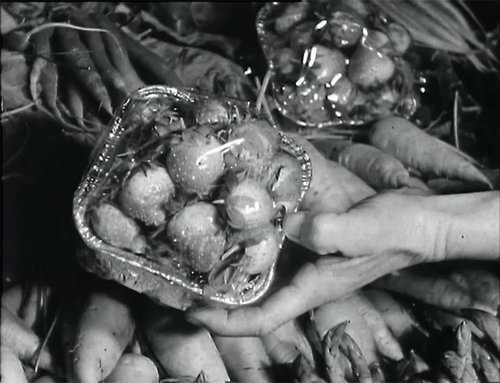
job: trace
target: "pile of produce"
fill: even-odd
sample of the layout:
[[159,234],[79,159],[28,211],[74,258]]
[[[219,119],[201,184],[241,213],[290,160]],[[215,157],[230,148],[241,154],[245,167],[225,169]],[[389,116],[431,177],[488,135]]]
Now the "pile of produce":
[[[324,0],[293,3],[65,3],[9,2],[1,5],[2,64],[3,222],[0,376],[2,382],[135,382],[429,382],[500,382],[500,283],[497,260],[452,260],[408,267],[375,279],[372,272],[392,262],[385,254],[355,258],[310,251],[284,238],[282,226],[285,215],[298,211],[342,214],[372,195],[391,193],[424,197],[500,189],[498,168],[498,56],[499,31],[477,19],[465,3],[448,1]],[[189,314],[197,305],[236,306],[245,303],[259,315],[267,292],[275,298],[287,280],[298,299],[303,295],[294,278],[322,263],[338,263],[338,289],[349,293],[317,291],[337,298],[255,336],[225,336],[197,324]],[[341,268],[353,260],[363,266]],[[499,6],[491,2],[492,15]]]

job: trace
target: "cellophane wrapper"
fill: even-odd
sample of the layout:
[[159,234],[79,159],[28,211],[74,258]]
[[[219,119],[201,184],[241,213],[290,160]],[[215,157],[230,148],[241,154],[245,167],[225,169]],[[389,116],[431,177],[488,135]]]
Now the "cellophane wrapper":
[[[132,93],[122,104],[109,127],[104,131],[95,148],[88,167],[74,197],[73,214],[77,229],[85,244],[79,252],[78,259],[85,269],[103,278],[112,280],[144,294],[162,304],[184,310],[199,302],[233,306],[254,303],[267,292],[274,278],[276,260],[265,270],[255,274],[243,273],[240,266],[245,256],[245,246],[251,246],[253,241],[229,224],[224,201],[227,196],[227,184],[236,184],[247,177],[260,180],[273,200],[273,214],[267,225],[276,231],[280,249],[284,239],[281,224],[285,213],[296,211],[310,183],[311,167],[307,153],[248,102],[232,99],[214,98],[208,95],[165,86],[150,86]],[[153,167],[166,175],[168,156],[174,146],[191,135],[200,128],[219,148],[206,155],[220,154],[224,159],[224,171],[217,184],[204,193],[189,193],[177,184],[170,201],[156,207],[161,209],[160,222],[143,222],[135,216],[129,216],[119,197],[128,179],[138,172],[146,173]],[[209,270],[199,271],[186,259],[186,255],[170,242],[165,232],[174,215],[186,207],[201,202],[208,203],[217,210],[217,221],[224,236],[224,254]],[[271,128],[279,139],[276,155],[284,155],[296,162],[298,171],[292,188],[298,192],[289,194],[286,207],[278,204],[269,183],[264,181],[273,167],[272,160],[253,161],[251,170],[238,170],[228,165],[227,158],[234,159],[233,152],[245,139],[230,139],[247,122]],[[138,230],[139,248],[114,242],[98,234],[93,219],[96,209],[104,204],[110,205],[120,217]],[[215,120],[202,111],[211,103],[218,107]],[[205,165],[211,166],[211,158],[207,156]],[[235,238],[244,238],[235,247]]]
[[272,74],[270,85],[277,108],[281,114],[300,127],[317,128],[354,127],[364,125],[390,114],[410,117],[418,107],[418,94],[415,90],[415,71],[405,58],[414,47],[409,34],[403,26],[369,9],[368,4],[359,0],[349,1],[345,0],[315,1],[266,3],[259,12],[256,24],[260,44]]

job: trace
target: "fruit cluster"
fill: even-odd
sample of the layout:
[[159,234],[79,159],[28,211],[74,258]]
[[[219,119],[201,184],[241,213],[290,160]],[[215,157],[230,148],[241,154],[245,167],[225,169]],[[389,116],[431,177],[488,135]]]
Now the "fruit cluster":
[[303,172],[301,164],[294,154],[283,149],[281,133],[266,120],[249,112],[246,116],[231,113],[231,109],[222,102],[208,98],[195,104],[172,101],[138,105],[133,118],[125,125],[126,133],[120,141],[112,166],[88,214],[88,221],[94,233],[107,244],[162,262],[188,267],[197,280],[215,287],[227,286],[229,281],[244,281],[256,274],[268,272],[277,259],[283,239],[279,224],[285,212],[296,210],[303,191]]
[[410,115],[415,110],[416,102],[413,86],[414,73],[404,57],[411,45],[410,35],[402,25],[370,13],[363,3],[342,1],[328,2],[304,1],[299,3],[269,4],[263,8],[257,24],[263,49],[274,71],[273,92],[280,111],[300,125],[318,127],[342,124],[361,124],[394,113],[397,109],[401,114]]

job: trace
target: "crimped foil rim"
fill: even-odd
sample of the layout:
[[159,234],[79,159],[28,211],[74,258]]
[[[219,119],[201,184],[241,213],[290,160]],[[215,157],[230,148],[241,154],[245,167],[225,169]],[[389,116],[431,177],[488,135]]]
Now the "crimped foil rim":
[[[86,221],[85,216],[90,202],[89,197],[92,193],[108,175],[114,158],[113,154],[125,130],[122,123],[136,100],[145,100],[159,97],[174,98],[181,101],[192,102],[210,97],[190,90],[181,90],[176,88],[160,85],[153,85],[135,91],[125,99],[119,108],[110,126],[101,136],[92,154],[92,161],[89,165],[75,193],[73,201],[73,217],[77,230],[87,246],[104,257],[109,257],[116,261],[139,268],[172,284],[182,287],[194,295],[211,301],[228,305],[244,305],[253,303],[261,298],[268,290],[274,278],[276,262],[272,265],[269,271],[262,275],[250,292],[245,294],[241,301],[234,297],[220,293],[207,295],[202,286],[175,275],[176,270],[172,267],[172,273],[159,270],[159,266],[146,258],[108,244],[96,236]],[[309,157],[303,148],[294,142],[291,138],[280,132],[281,142],[281,147],[295,156],[301,165],[302,173],[301,191],[297,205],[302,201],[308,189],[312,174],[312,170]],[[218,98],[225,100],[234,107],[252,110],[250,102],[227,98]],[[276,129],[278,127],[266,118]]]

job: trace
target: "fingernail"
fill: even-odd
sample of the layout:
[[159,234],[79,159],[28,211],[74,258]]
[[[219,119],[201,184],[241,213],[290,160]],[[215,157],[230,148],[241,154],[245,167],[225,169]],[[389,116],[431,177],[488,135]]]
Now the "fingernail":
[[304,213],[297,213],[285,217],[283,229],[287,237],[294,239],[300,238],[300,234],[302,225],[305,217]]

